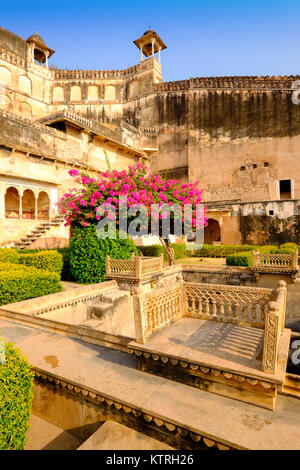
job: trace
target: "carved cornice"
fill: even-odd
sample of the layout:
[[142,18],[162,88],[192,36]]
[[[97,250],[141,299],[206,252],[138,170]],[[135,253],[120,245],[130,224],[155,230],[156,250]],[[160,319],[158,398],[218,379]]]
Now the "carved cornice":
[[241,449],[240,446],[233,447],[224,442],[218,441],[210,436],[209,437],[204,433],[200,433],[192,431],[168,420],[164,419],[149,412],[146,413],[131,404],[128,404],[109,396],[103,394],[89,388],[61,378],[52,374],[47,373],[39,368],[33,367],[32,369],[38,382],[47,381],[50,385],[58,386],[68,392],[79,396],[100,406],[112,409],[112,412],[116,410],[120,413],[127,415],[132,415],[143,423],[145,421],[152,424],[151,426],[161,429],[166,433],[175,436],[183,437],[196,443],[202,443],[209,448],[215,448],[221,450],[226,450]]

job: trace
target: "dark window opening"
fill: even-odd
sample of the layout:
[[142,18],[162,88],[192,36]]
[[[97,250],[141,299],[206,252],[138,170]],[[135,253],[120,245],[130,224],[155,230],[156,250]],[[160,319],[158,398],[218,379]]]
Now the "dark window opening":
[[287,180],[281,180],[279,181],[280,191],[280,199],[291,199],[291,180],[289,179]]
[[257,168],[257,164],[253,164],[253,169]]
[[243,165],[240,169],[241,171],[245,171],[246,167],[244,166]]
[[269,163],[268,162],[264,162],[264,167],[268,167],[269,165]]
[[269,210],[269,215],[271,215],[269,216],[274,215],[274,210]]
[[46,57],[45,53],[40,50],[35,48],[34,51],[34,62],[39,65],[41,65],[45,63],[46,61]]

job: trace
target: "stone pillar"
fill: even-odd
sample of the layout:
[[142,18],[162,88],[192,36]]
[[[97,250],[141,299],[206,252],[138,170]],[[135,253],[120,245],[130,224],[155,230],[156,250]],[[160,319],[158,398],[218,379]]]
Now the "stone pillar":
[[161,63],[160,52],[161,52],[161,48],[159,45],[158,50],[158,57],[159,63]]
[[22,202],[23,194],[24,190],[21,188],[20,187],[19,194],[19,219],[22,219],[23,217],[22,206]]
[[4,219],[5,217],[5,195],[6,189],[4,185],[0,183],[0,219]]
[[38,217],[38,192],[36,191],[34,191],[35,203],[35,215],[34,217],[36,221]]
[[141,46],[140,48],[140,62],[144,61],[143,60],[143,50]]
[[48,61],[49,53],[47,50],[45,54],[46,58],[46,62],[45,65],[47,69],[48,67]]
[[156,40],[152,39],[152,57],[154,57],[154,41]]

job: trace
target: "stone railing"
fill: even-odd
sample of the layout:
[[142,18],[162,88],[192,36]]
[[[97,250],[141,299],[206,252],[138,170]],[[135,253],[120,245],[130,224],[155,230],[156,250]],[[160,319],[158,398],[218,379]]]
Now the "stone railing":
[[266,288],[259,288],[200,283],[185,282],[183,287],[184,291],[184,302],[185,316],[197,318],[205,320],[212,320],[259,328],[264,328],[265,322],[265,315],[268,307],[268,303],[272,297],[273,290]]
[[159,257],[151,257],[135,256],[133,253],[132,258],[128,260],[118,259],[112,259],[107,255],[106,262],[106,276],[109,276],[111,278],[131,278],[140,279],[146,276],[159,272],[163,269],[163,255]]
[[172,287],[163,287],[144,295],[137,295],[133,296],[135,319],[136,337],[136,341],[140,343],[145,343],[153,333],[169,325],[173,322],[181,318],[183,310],[182,305],[182,292],[181,283],[179,283]]
[[299,268],[298,263],[298,249],[292,254],[265,254],[257,252],[252,252],[253,269],[254,271],[269,272],[283,272],[298,271]]
[[286,301],[286,285],[285,281],[280,281],[277,289],[260,288],[180,282],[174,286],[156,289],[147,294],[134,296],[134,305],[136,332],[136,342],[145,343],[154,332],[185,316],[212,321],[224,322],[244,326],[264,329],[264,340],[262,366],[263,372],[276,373],[278,353],[281,334],[284,328]]

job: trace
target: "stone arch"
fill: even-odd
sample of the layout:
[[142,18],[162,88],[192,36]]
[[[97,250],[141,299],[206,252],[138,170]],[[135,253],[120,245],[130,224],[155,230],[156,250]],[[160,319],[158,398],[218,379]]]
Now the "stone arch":
[[6,67],[4,66],[0,66],[0,84],[5,84],[3,85],[11,86],[12,84],[12,74],[10,70]]
[[8,111],[12,110],[13,106],[11,98],[4,94],[0,94],[0,109],[8,110]]
[[34,219],[35,217],[35,195],[32,189],[27,189],[23,192],[22,201],[22,217],[25,219]]
[[81,87],[79,85],[75,85],[71,87],[71,91],[70,100],[73,101],[81,101]]
[[45,220],[49,220],[50,203],[50,199],[48,194],[46,191],[42,191],[38,193],[37,206],[37,211],[38,219]]
[[19,78],[19,90],[26,93],[30,95],[32,94],[32,83],[30,79],[25,75],[21,75]]
[[5,217],[8,218],[18,219],[19,218],[20,196],[18,189],[14,187],[10,187],[6,189],[5,198]]
[[55,86],[53,90],[53,101],[57,101],[61,102],[64,101],[64,91],[63,87],[59,86]]
[[89,87],[88,85],[88,100],[90,101],[94,101],[98,100],[98,87],[94,85],[90,85]]
[[24,101],[19,104],[19,112],[24,116],[31,119],[33,115],[31,105],[28,103]]
[[208,224],[204,229],[204,243],[210,243],[217,242],[221,241],[221,231],[219,222],[215,219],[208,218]]

